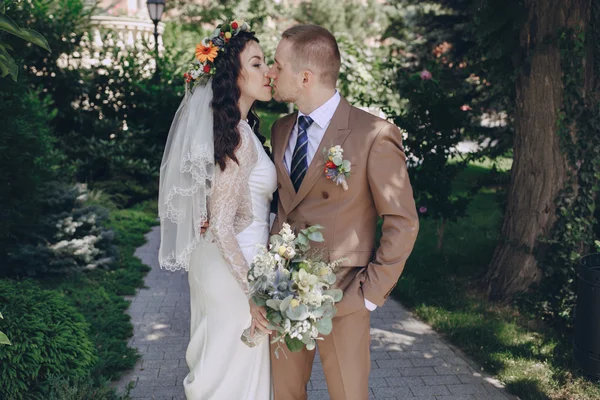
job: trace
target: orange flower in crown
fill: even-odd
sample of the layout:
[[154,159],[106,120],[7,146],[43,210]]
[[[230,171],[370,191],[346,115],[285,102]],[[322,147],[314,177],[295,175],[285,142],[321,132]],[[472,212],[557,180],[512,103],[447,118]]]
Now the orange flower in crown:
[[202,63],[205,63],[207,60],[213,63],[218,54],[219,48],[213,45],[211,40],[206,47],[203,43],[199,43],[196,47],[196,51],[195,54],[197,59]]
[[216,67],[214,63],[220,52],[224,52],[230,40],[241,32],[248,32],[253,34],[249,24],[242,20],[235,20],[231,22],[225,22],[217,26],[212,35],[203,39],[195,48],[195,58],[190,67],[184,74],[184,78],[186,83],[186,87],[190,89],[201,82],[207,82],[216,72]]

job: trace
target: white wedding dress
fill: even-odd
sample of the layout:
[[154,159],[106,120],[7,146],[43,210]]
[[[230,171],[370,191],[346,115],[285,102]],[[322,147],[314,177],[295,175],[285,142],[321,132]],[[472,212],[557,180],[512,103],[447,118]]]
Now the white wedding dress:
[[190,372],[183,381],[187,400],[271,400],[271,383],[269,341],[265,336],[259,345],[252,348],[248,347],[240,340],[243,330],[249,327],[251,322],[247,293],[246,272],[256,252],[256,244],[268,244],[270,203],[277,184],[275,167],[250,127],[244,120],[238,125],[242,141],[235,153],[240,165],[229,160],[225,171],[218,170],[210,198],[210,227],[206,236],[214,238],[198,246],[191,255],[189,267],[189,278],[191,305],[191,323],[190,342],[185,356]]

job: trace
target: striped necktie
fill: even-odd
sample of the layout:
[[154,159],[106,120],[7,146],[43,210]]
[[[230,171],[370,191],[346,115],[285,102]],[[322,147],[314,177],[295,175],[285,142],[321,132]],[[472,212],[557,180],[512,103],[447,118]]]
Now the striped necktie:
[[307,156],[308,138],[307,130],[314,121],[308,116],[300,116],[298,119],[298,134],[292,160],[290,177],[297,193],[308,168]]

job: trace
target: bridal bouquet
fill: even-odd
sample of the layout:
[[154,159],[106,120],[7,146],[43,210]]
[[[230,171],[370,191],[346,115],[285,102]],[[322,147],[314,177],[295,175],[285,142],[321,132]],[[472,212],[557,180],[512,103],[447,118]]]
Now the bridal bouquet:
[[[288,224],[284,223],[279,234],[271,236],[269,246],[259,246],[259,252],[254,258],[248,273],[248,279],[253,301],[260,306],[266,306],[269,324],[268,328],[273,331],[271,343],[283,343],[292,351],[300,351],[305,345],[308,350],[314,349],[319,336],[329,334],[332,329],[332,319],[337,310],[334,304],[342,299],[343,293],[340,289],[331,289],[336,281],[335,271],[342,260],[327,262],[315,252],[310,252],[310,241],[320,242],[324,240],[320,230],[322,226],[316,225],[300,231],[296,237]],[[246,330],[241,339],[249,346],[256,345]],[[274,351],[277,357],[280,346]]]

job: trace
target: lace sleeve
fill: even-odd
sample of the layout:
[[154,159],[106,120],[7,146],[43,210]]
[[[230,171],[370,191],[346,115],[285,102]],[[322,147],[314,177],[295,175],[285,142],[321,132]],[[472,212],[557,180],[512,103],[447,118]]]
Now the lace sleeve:
[[248,227],[253,219],[253,215],[249,182],[249,174],[259,158],[252,136],[253,132],[241,123],[239,127],[241,142],[235,153],[238,163],[229,159],[223,172],[217,165],[215,184],[212,190],[209,202],[210,224],[210,230],[219,249],[234,276],[247,295],[248,289],[247,274],[249,267],[237,240],[236,235]]

